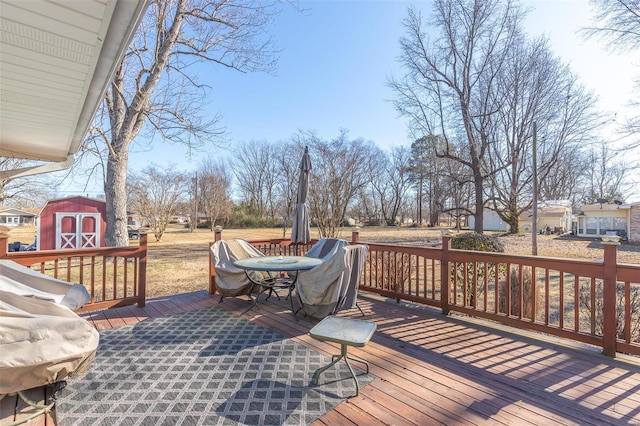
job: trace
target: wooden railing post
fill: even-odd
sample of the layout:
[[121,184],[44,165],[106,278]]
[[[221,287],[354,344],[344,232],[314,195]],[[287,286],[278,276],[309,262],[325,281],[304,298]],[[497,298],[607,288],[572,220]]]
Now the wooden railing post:
[[141,251],[142,249],[143,255],[139,259],[139,271],[138,294],[138,303],[137,303],[139,307],[144,307],[146,303],[146,280],[147,258],[147,239],[148,237],[146,233],[142,233],[144,234],[140,234],[140,239],[139,246]]
[[358,227],[354,227],[352,231],[351,245],[352,244],[359,244],[359,234],[360,228]]
[[448,234],[443,233],[442,238],[442,246],[440,271],[441,283],[441,300],[442,312],[445,316],[449,314],[450,281],[449,254],[449,251],[451,247],[451,242],[452,236]]
[[616,357],[617,330],[616,315],[617,291],[617,249],[619,237],[615,236],[602,237],[604,246],[603,275],[604,279],[603,286],[603,354],[612,357]]
[[0,226],[0,258],[2,258],[6,257],[8,250],[8,239],[10,228],[5,226]]
[[[217,290],[216,281],[215,271],[213,263],[212,257],[213,256],[209,255],[209,278],[210,276],[209,285],[209,294],[215,294]],[[216,242],[222,239],[222,226],[215,226],[214,231],[214,243],[209,243],[209,249]]]

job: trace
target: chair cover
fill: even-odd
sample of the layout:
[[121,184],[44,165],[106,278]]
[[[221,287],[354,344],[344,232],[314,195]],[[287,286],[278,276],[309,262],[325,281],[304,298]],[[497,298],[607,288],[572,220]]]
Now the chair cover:
[[[215,282],[218,293],[223,297],[231,297],[252,293],[254,284],[248,278],[244,270],[235,266],[232,261],[246,258],[264,256],[262,253],[245,240],[241,239],[230,239],[228,240],[221,240],[214,243],[211,248],[211,252],[212,260],[215,272]],[[270,277],[271,275],[257,271],[246,271],[256,283]]]
[[79,284],[74,284],[47,276],[15,262],[11,260],[4,259],[0,259],[0,290],[7,291],[24,296],[37,298],[65,306],[74,311],[78,309],[90,301],[90,295],[84,286]]
[[348,245],[348,243],[346,240],[331,238],[320,238],[304,256],[323,259],[325,261],[334,255],[339,249]]
[[298,275],[296,285],[296,291],[302,301],[306,315],[318,318],[323,318],[328,315],[334,314],[343,309],[348,309],[355,306],[356,302],[357,288],[369,247],[362,245],[340,247],[333,251],[333,255],[328,258],[319,266],[307,271],[301,271]]
[[342,287],[344,291],[342,295],[336,311],[344,310],[354,308],[356,307],[358,290],[361,280],[367,256],[369,251],[369,247],[365,245],[360,244],[356,245],[351,245],[346,247],[346,253],[347,263],[349,266],[345,274],[348,274],[348,285]]

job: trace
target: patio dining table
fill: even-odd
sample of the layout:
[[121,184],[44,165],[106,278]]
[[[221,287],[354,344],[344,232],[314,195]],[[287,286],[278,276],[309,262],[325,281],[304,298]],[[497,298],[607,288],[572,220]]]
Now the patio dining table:
[[[296,312],[293,305],[292,291],[295,288],[298,272],[311,269],[323,263],[322,259],[303,256],[262,256],[236,260],[232,263],[237,267],[244,270],[248,279],[261,289],[253,300],[253,303],[244,311],[247,312],[257,305],[260,293],[268,290],[273,293],[278,289],[287,289],[292,313],[297,321]],[[254,280],[251,275],[247,273],[249,271],[259,271],[279,274],[277,277],[261,281]]]

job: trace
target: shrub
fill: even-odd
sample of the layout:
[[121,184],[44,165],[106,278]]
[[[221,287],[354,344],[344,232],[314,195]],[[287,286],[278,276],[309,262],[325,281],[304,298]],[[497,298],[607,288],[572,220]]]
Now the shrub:
[[[600,279],[595,285],[595,299],[592,303],[591,294],[592,292],[591,285],[580,285],[579,304],[582,320],[586,323],[591,325],[591,333],[595,335],[602,335],[604,319],[603,314],[603,284]],[[629,319],[630,328],[629,333],[631,342],[640,342],[640,286],[632,286],[629,290],[629,300],[631,317]],[[626,339],[625,306],[625,283],[617,283],[616,287],[617,291],[616,311],[615,315],[616,321],[617,339]]]
[[466,250],[489,252],[504,252],[504,246],[502,242],[495,237],[485,235],[476,233],[463,233],[452,238],[451,246],[455,249]]
[[510,303],[509,301],[510,308],[507,313],[507,284],[506,280],[500,282],[499,293],[499,312],[508,315],[519,316],[530,319],[534,321],[543,306],[543,294],[537,293],[536,297],[536,311],[534,317],[533,306],[533,281],[530,267],[524,267],[522,270],[522,312],[520,312],[520,299],[521,295],[519,271],[519,267],[512,267],[510,273]]
[[[466,298],[463,302],[465,306],[475,306],[476,301],[483,292],[482,286],[477,286],[477,282],[484,282],[484,269],[483,265],[471,263],[467,265],[465,277],[465,264],[458,263],[455,271],[451,271],[456,274],[456,281],[459,286],[466,286],[466,292],[464,287],[457,293],[462,295],[466,294]],[[455,236],[452,240],[452,248],[463,250],[491,252],[504,252],[504,246],[497,238],[476,233],[466,233]],[[495,263],[488,263],[487,268],[489,277],[495,276],[497,272]]]

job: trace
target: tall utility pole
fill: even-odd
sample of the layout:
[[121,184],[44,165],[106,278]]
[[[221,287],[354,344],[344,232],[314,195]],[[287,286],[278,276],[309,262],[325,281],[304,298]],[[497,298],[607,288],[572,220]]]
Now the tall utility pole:
[[533,123],[533,145],[532,149],[533,151],[532,155],[533,171],[533,190],[532,213],[532,255],[537,256],[537,238],[538,230],[537,224],[538,212],[537,208],[538,200],[538,189],[537,166],[537,124],[535,120]]
[[196,230],[197,229],[198,221],[198,175],[196,171],[194,181],[194,213],[193,220],[191,224],[191,230],[192,232]]
[[417,222],[419,228],[422,224],[422,198],[423,190],[422,188],[423,184],[423,180],[422,171],[419,173],[421,173],[419,179],[419,184],[417,198]]

